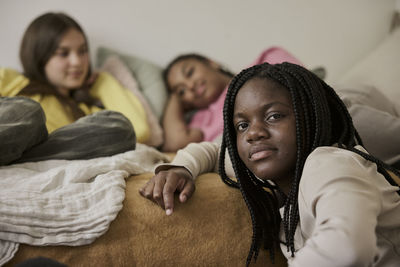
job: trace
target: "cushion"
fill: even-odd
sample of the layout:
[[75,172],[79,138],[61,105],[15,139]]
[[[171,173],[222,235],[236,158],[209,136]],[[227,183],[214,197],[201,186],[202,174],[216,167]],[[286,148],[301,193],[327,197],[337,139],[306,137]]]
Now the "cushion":
[[[148,173],[134,176],[127,179],[126,194],[122,209],[105,234],[89,245],[74,247],[61,246],[49,247],[37,247],[21,244],[14,258],[4,266],[13,266],[26,259],[41,256],[54,259],[70,266],[245,266],[246,259],[251,241],[252,231],[249,213],[239,191],[224,184],[216,173],[203,174],[196,179],[196,190],[193,196],[187,203],[181,204],[177,202],[174,213],[170,216],[166,216],[164,210],[152,202],[140,196],[138,192],[139,188],[143,186],[153,174]],[[269,256],[265,251],[260,251],[257,261],[251,266],[287,266],[285,258],[281,253],[277,253],[274,265],[270,262]]]
[[372,85],[380,90],[395,103],[400,101],[400,77],[399,73],[400,67],[400,27],[398,27],[388,36],[368,55],[353,66],[339,81],[339,83],[352,84],[361,84]]
[[138,98],[142,105],[146,113],[146,117],[150,128],[150,136],[145,143],[150,146],[157,147],[161,146],[163,143],[163,130],[156,115],[155,115],[146,98],[140,90],[136,79],[132,73],[121,59],[116,55],[112,55],[107,57],[100,68],[100,70],[105,71],[111,74],[115,79],[121,83],[121,85],[130,91]]
[[164,83],[162,76],[162,68],[153,63],[149,61],[132,54],[127,54],[121,53],[115,50],[104,47],[99,47],[97,50],[97,57],[96,64],[98,67],[102,65],[109,55],[118,55],[134,75],[136,77],[139,84],[139,88],[143,93],[150,105],[150,106],[160,121],[167,101],[168,95],[167,89]]

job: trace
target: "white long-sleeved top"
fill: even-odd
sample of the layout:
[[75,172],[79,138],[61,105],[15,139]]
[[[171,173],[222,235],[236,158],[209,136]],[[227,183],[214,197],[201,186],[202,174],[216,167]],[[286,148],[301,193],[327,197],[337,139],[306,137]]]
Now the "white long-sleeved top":
[[[400,266],[400,197],[396,192],[399,188],[390,185],[382,175],[377,172],[375,164],[352,152],[334,147],[319,147],[312,152],[306,160],[299,188],[298,202],[300,219],[295,236],[295,257],[291,257],[285,245],[281,249],[287,258],[289,266],[378,266],[391,267]],[[185,166],[195,178],[202,173],[216,171],[218,167],[219,143],[204,142],[199,144],[191,144],[184,149],[179,151],[171,164],[159,166],[156,172],[171,166]],[[228,176],[233,176],[231,165],[226,163]],[[281,232],[282,240],[285,235]],[[357,148],[365,151],[361,146]]]

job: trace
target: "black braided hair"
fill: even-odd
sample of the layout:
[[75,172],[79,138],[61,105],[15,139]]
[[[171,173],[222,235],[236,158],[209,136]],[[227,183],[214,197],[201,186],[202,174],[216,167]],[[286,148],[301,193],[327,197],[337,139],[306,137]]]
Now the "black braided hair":
[[221,151],[228,149],[237,180],[230,179],[226,174],[224,165],[225,153],[220,153],[219,166],[219,172],[223,181],[227,184],[240,189],[249,210],[252,222],[253,237],[246,263],[248,266],[252,259],[256,260],[261,247],[268,250],[272,261],[280,242],[279,235],[281,218],[279,212],[278,194],[283,195],[282,191],[275,185],[266,181],[263,182],[256,178],[240,159],[237,149],[236,140],[236,133],[233,123],[234,106],[237,93],[246,82],[254,78],[262,78],[271,80],[287,88],[290,93],[294,110],[296,127],[297,158],[293,180],[289,193],[284,198],[284,214],[282,220],[286,244],[293,256],[295,251],[294,244],[294,234],[299,221],[298,198],[299,184],[304,164],[309,154],[316,148],[320,146],[329,146],[336,144],[340,148],[352,151],[377,164],[379,172],[383,174],[390,184],[398,186],[389,174],[388,170],[399,176],[399,172],[392,167],[387,165],[380,160],[354,147],[358,145],[362,145],[362,141],[355,128],[347,108],[332,88],[314,74],[301,66],[285,62],[286,63],[271,65],[267,63],[254,66],[242,71],[233,78],[229,86],[224,105],[223,113],[224,123],[223,138],[221,146]]
[[[168,88],[168,75],[171,69],[175,64],[184,60],[190,59],[194,59],[207,64],[210,62],[210,59],[202,55],[195,53],[186,53],[188,54],[183,54],[176,57],[171,61],[168,64],[164,70],[163,69],[162,75],[164,82],[167,86]],[[218,70],[225,75],[229,77],[233,77],[235,75],[231,71],[221,66]],[[170,88],[167,89],[170,90]]]

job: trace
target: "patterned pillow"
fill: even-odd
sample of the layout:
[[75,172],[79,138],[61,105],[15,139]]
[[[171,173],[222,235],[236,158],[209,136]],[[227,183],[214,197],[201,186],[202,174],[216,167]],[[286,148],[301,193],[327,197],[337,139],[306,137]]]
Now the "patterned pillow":
[[122,60],[116,55],[109,55],[104,61],[99,70],[110,73],[121,85],[132,92],[138,99],[141,103],[146,113],[147,121],[149,125],[150,129],[150,138],[146,142],[147,145],[155,147],[160,147],[163,143],[163,130],[156,115],[153,112],[146,98],[140,90],[136,79],[132,73]]
[[134,75],[136,77],[140,90],[146,98],[149,104],[159,121],[161,120],[168,97],[168,92],[162,77],[162,68],[149,61],[133,55],[124,54],[108,48],[102,47],[97,48],[97,67],[101,66],[110,55],[118,55],[120,58]]

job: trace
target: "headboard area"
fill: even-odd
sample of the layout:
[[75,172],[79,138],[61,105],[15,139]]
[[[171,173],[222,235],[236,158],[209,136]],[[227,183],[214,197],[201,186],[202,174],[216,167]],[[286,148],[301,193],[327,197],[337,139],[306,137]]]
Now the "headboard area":
[[282,46],[293,54],[308,67],[324,66],[327,71],[327,81],[334,81],[341,77],[351,67],[376,47],[389,33],[393,13],[399,6],[398,0],[373,1],[358,0],[336,1],[302,0],[296,1],[255,0],[251,1],[229,0],[214,1],[210,0],[198,1],[117,0],[112,2],[105,0],[71,1],[63,2],[47,0],[25,1],[4,0],[0,1],[0,15],[2,43],[0,53],[0,66],[21,69],[18,57],[19,44],[24,31],[33,18],[47,11],[63,11],[75,18],[83,27],[89,39],[93,62],[98,47],[103,46],[115,49],[124,53],[136,55],[163,67],[173,58],[179,54],[189,52],[197,52],[215,59],[236,73],[250,63],[263,49],[273,46]]

